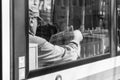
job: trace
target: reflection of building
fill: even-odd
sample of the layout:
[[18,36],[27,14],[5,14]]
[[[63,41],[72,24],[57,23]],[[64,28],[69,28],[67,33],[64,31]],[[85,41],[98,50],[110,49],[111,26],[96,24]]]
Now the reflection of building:
[[[65,27],[61,25],[64,24],[68,25],[66,24],[68,23],[64,21],[68,20],[69,24],[69,25],[73,25],[74,27],[74,29],[76,29],[80,28],[81,25],[84,25],[86,27],[92,27],[93,22],[91,21],[93,20],[92,15],[92,9],[93,7],[91,6],[92,2],[92,0],[60,0],[62,1],[56,0],[55,5],[55,12],[54,23],[57,23],[59,27],[62,27],[60,28]],[[69,14],[68,16],[67,9],[69,9]],[[96,9],[98,9],[97,7]],[[68,7],[70,8],[67,8]]]
[[75,28],[79,28],[81,24],[82,19],[81,21],[82,17],[82,6],[81,8],[82,5],[81,0],[55,0],[55,6],[54,19],[54,23],[57,24],[60,30],[64,30],[66,26],[71,25],[75,26],[73,27]]
[[[104,0],[103,4],[105,4],[101,6],[101,5],[98,3],[102,0],[55,0],[55,8],[54,19],[54,23],[57,24],[60,29],[64,29],[65,26],[67,26],[67,22],[69,22],[69,25],[73,25],[74,27],[74,29],[76,29],[80,28],[81,25],[84,25],[85,27],[85,29],[94,29],[92,28],[96,29],[94,28],[99,27],[99,23],[101,16],[99,13],[100,11],[100,14],[102,10],[102,12],[104,15],[104,23],[107,24],[103,26],[105,26],[105,28],[109,26],[109,19],[108,21],[110,13],[109,7],[108,9],[109,3],[108,5],[109,0]],[[68,14],[67,10],[68,12],[69,10],[69,16]],[[101,7],[101,9],[99,8]],[[68,7],[70,8],[67,8]]]

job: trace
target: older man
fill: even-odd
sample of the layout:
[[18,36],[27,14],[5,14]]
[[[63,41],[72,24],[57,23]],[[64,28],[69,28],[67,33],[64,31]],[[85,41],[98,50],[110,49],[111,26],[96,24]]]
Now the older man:
[[[41,37],[36,36],[35,34],[37,26],[37,24],[36,17],[30,17],[30,26],[29,30],[30,28],[29,33],[30,33],[29,36],[29,42],[32,43],[37,43],[38,45],[39,63],[40,62],[39,66],[48,66],[48,65],[60,62],[64,62],[77,60],[78,57],[80,57],[80,41],[82,41],[83,37],[80,31],[78,30],[64,32],[68,34],[65,34],[65,35],[69,34],[71,34],[67,36],[69,37],[70,35],[71,39],[68,43],[61,46],[62,45],[59,45],[53,44],[49,42],[45,39]],[[67,37],[64,37],[64,34],[63,36],[63,38],[65,38]]]

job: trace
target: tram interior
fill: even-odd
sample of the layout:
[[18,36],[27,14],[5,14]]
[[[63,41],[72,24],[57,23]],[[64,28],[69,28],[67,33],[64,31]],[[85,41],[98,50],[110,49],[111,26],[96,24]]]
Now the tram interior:
[[[110,19],[110,0],[29,0],[29,9],[34,11],[35,15],[36,16],[37,16],[36,22],[37,22],[36,36],[39,36],[44,38],[48,41],[50,41],[51,37],[52,37],[56,34],[61,33],[59,32],[64,32],[68,27],[72,25],[73,26],[73,30],[79,29],[82,32],[83,38],[82,42],[79,44],[81,44],[81,48],[80,55],[81,55],[78,59],[78,60],[95,57],[95,56],[99,56],[107,54],[110,54],[110,26],[111,28]],[[64,43],[65,44],[64,42],[58,40],[54,40],[56,45],[60,45]],[[40,68],[39,65],[39,57],[36,57],[35,59],[37,58],[37,68],[33,68],[36,69]],[[119,36],[120,30],[118,29],[118,42],[120,45]],[[30,62],[32,59],[29,61],[31,66],[31,67],[33,66],[32,62]],[[118,49],[119,50],[120,50],[119,46]],[[30,51],[29,54],[31,53]],[[30,42],[29,44],[31,44]],[[39,56],[41,55],[37,55]],[[32,71],[32,67],[31,69]]]

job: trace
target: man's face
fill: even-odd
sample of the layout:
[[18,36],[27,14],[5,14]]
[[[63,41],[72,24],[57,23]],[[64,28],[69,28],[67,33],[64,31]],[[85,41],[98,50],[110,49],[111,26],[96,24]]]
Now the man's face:
[[37,18],[33,17],[30,17],[30,22],[29,23],[31,27],[34,34],[36,34],[37,24]]
[[30,26],[35,27],[37,27],[37,18],[33,17],[31,17],[30,20]]

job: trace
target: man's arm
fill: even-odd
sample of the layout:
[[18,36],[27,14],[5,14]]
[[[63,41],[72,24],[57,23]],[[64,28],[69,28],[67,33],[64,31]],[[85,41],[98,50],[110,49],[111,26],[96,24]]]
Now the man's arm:
[[83,38],[81,32],[79,30],[75,30],[73,33],[74,37],[73,36],[73,40],[70,41],[67,45],[63,45],[62,47],[58,45],[54,45],[50,43],[44,39],[40,37],[34,36],[29,35],[31,36],[29,36],[31,44],[32,43],[38,43],[38,47],[39,51],[38,49],[39,53],[38,51],[40,57],[39,58],[40,64],[43,65],[47,65],[47,63],[56,62],[60,62],[58,61],[62,62],[71,61],[77,60],[77,59],[80,55],[80,40],[81,42]]

